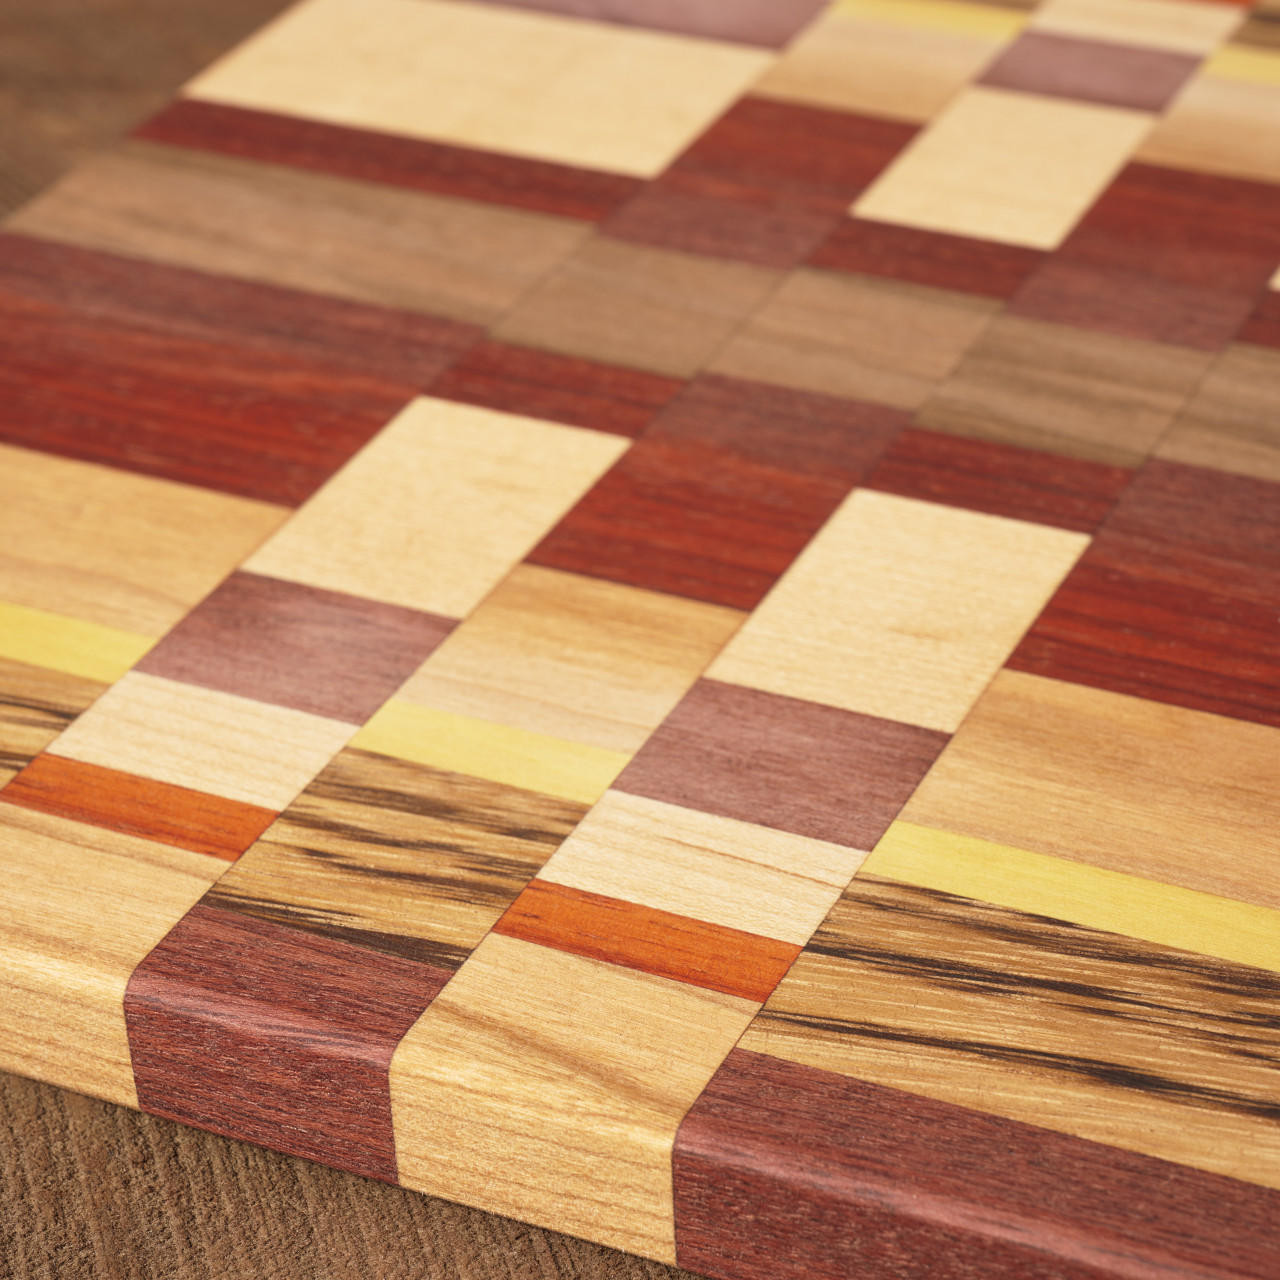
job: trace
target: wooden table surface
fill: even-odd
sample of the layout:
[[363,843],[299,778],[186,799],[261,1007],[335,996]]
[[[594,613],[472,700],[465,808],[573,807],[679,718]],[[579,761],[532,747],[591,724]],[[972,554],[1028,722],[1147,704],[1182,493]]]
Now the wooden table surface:
[[188,83],[179,99],[9,215],[0,238],[0,764],[0,856],[9,893],[0,912],[0,1065],[59,1086],[729,1280],[822,1276],[1274,1277],[1280,1269],[1280,431],[1280,8],[1225,0],[857,0],[671,5],[658,0],[304,0]]

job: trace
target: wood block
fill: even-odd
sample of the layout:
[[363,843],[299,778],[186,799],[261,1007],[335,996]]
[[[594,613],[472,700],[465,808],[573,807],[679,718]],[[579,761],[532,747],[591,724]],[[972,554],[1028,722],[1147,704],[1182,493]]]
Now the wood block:
[[707,671],[711,678],[947,733],[954,731],[1088,543],[1081,534],[860,489],[845,502]]
[[638,436],[657,412],[681,389],[682,381],[628,368],[485,340],[472,347],[427,388],[432,396],[631,437]]
[[1277,283],[1280,279],[1280,270],[1270,279],[1268,288],[1257,301],[1253,311],[1237,336],[1240,342],[1274,348],[1280,348],[1280,296],[1277,292]]
[[404,686],[399,697],[424,706],[615,751],[634,752],[666,716],[744,619],[739,611],[525,564],[513,570]]
[[895,439],[866,482],[868,488],[963,509],[1092,534],[1102,522],[1134,475],[1129,469],[986,441],[965,439],[931,431],[907,429]]
[[494,933],[600,961],[762,1004],[799,953],[800,944],[789,944],[588,891],[534,879],[494,927]]
[[733,929],[802,946],[865,858],[862,851],[617,791],[606,792],[540,872],[538,879]]
[[[118,470],[0,445],[0,598],[14,604],[149,638],[160,637],[288,517],[286,508]],[[117,664],[127,653],[113,648],[111,662]]]
[[396,1181],[396,1159],[388,1092],[388,1065],[397,1043],[449,978],[446,971],[223,911],[201,902],[193,908],[134,972],[123,1000],[140,1106],[148,1112],[390,1182]]
[[451,972],[462,963],[587,810],[586,805],[347,748],[309,785],[266,833],[219,882],[204,902],[217,908]]
[[87,764],[119,769],[146,778],[277,811],[283,809],[345,743],[352,731],[347,723],[132,671],[109,689],[53,743],[55,754]]
[[111,683],[127,672],[153,646],[152,638],[100,624],[27,607],[0,602],[0,657],[82,677],[87,680]]
[[568,257],[590,232],[582,221],[276,165],[136,140],[76,170],[9,220],[9,227],[35,236],[381,307],[407,310],[483,326],[494,321],[548,270]]
[[[539,538],[627,447],[615,436],[431,398],[416,399],[243,566],[250,572],[450,617],[463,617],[518,563]],[[335,542],[334,529],[342,529],[344,537]]]
[[1269,1187],[1280,1187],[1280,1138],[1273,1121],[1277,1032],[1266,1014],[1280,994],[1280,975],[922,889],[860,875],[852,883],[740,1043],[742,1048],[778,1057]]
[[1053,453],[1112,466],[1130,467],[1142,462],[1169,426],[1211,362],[1210,353],[1007,315],[997,319],[973,347],[955,372],[917,414],[916,424],[942,432]]
[[[866,851],[874,845],[928,770],[947,740],[943,733],[704,678],[700,681],[643,747],[614,784],[617,791]],[[839,806],[830,802],[838,791]]]
[[790,101],[920,123],[930,121],[956,93],[972,81],[1026,20],[1021,14],[993,5],[937,2],[933,0],[848,0],[833,5],[795,39],[752,88],[755,93]]
[[698,372],[731,333],[774,290],[782,274],[767,268],[600,237],[587,242],[563,267],[535,286],[492,332],[500,340],[643,370],[676,378],[687,378]]
[[1276,729],[1006,670],[997,677],[902,812],[904,821],[1272,908],[1280,907],[1280,876],[1276,869],[1277,798],[1274,779],[1280,741]]
[[596,222],[629,198],[640,186],[639,180],[624,176],[370,130],[188,98],[178,99],[134,131],[137,138],[184,147],[205,149],[254,160],[346,177]]
[[131,973],[226,867],[215,859],[7,804],[0,804],[0,857],[5,885],[5,914],[0,929],[0,960],[9,996],[0,1006],[0,1063],[9,1070],[133,1107],[138,1105],[123,1012],[125,989]]
[[276,811],[136,776],[118,770],[41,753],[2,791],[4,802],[167,845],[232,861],[249,848],[276,817]]
[[358,725],[367,720],[446,637],[454,622],[440,616],[249,573],[234,572],[150,651],[137,669],[143,672]]
[[719,352],[709,366],[711,372],[907,409],[919,407],[978,337],[998,308],[992,300],[869,276],[799,269],[755,312]]
[[0,656],[0,786],[4,785],[52,742],[80,712],[90,705],[108,687],[105,683]]
[[679,1122],[749,1022],[756,1003],[497,935],[489,935],[399,1045],[391,1064],[391,1093],[401,1183],[535,1223],[554,1221],[558,1227],[662,1261],[674,1261],[671,1152]]
[[1241,22],[1241,15],[1231,0],[1060,0],[1044,0],[1031,19],[1030,27],[1077,37],[1171,50],[1194,55],[1207,55]]
[[741,46],[486,6],[470,6],[438,0],[383,0],[381,20],[371,24],[357,0],[308,0],[217,62],[188,85],[187,94],[201,99],[641,177],[654,176],[770,63],[766,53]]
[[972,87],[960,92],[851,208],[860,217],[1042,249],[1054,249],[1133,152],[1149,128],[1150,116],[1133,110],[1019,94],[996,88]]
[[[746,1280],[806,1280],[822,1274],[888,1280],[924,1274],[935,1280],[1022,1280],[1031,1275],[1080,1280],[1115,1274],[1119,1257],[1134,1275],[1187,1274],[1210,1280],[1263,1280],[1274,1268],[1280,1245],[1275,1229],[1276,1193],[1249,1184],[735,1047],[679,1130],[674,1156],[678,1261],[700,1271],[728,1270]],[[1242,1247],[1223,1254],[1223,1232]]]
[[862,866],[863,874],[1045,917],[1248,966],[1280,972],[1280,911],[1076,862],[902,821],[895,822]]

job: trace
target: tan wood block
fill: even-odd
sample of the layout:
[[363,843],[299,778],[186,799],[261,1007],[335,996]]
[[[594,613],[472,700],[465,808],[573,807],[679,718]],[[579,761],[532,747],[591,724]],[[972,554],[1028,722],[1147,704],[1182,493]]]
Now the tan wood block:
[[1045,0],[1031,18],[1031,28],[1115,43],[1162,48],[1193,54],[1207,54],[1238,26],[1242,17],[1240,9],[1232,3],[1216,3],[1211,0]]
[[740,611],[523,563],[515,568],[442,644],[400,690],[399,697],[442,710],[613,750],[635,751],[674,706],[745,618]]
[[411,403],[292,517],[287,525],[245,564],[250,571],[459,618],[469,612],[627,447],[627,441],[616,436],[425,397]]
[[786,942],[804,944],[867,855],[863,851],[612,790],[597,803],[540,872],[541,879]]
[[654,176],[769,65],[770,55],[758,49],[601,23],[436,0],[378,0],[373,8],[359,0],[306,0],[208,69],[187,86],[190,95],[214,101],[640,176]]
[[221,860],[0,803],[0,873],[4,881],[5,912],[0,920],[0,976],[7,994],[0,1004],[0,1067],[129,1106],[138,1107],[123,1010],[126,985],[134,969],[227,867]]
[[288,510],[270,504],[0,444],[0,599],[154,637],[164,634],[287,518]]
[[1275,908],[1280,899],[1280,729],[1007,670],[999,674],[903,810],[903,820]]
[[407,1186],[539,1224],[544,1224],[666,1262],[675,1261],[671,1154],[678,1125],[759,1007],[750,1001],[493,934],[484,940],[397,1047],[389,1073],[400,1181]]
[[860,217],[1042,249],[1054,249],[1130,156],[1148,130],[1152,117],[1137,111],[974,86],[959,94],[855,203],[851,210]]
[[854,492],[818,534],[708,671],[712,678],[947,732],[953,732],[1087,545],[1086,535],[868,490]]
[[490,323],[590,233],[580,221],[251,161],[200,150],[135,141],[81,166],[10,219],[11,228],[46,238],[367,303],[412,310],[477,323]]
[[137,672],[131,672],[114,685],[58,738],[52,748],[59,755],[271,809],[282,810],[318,774],[352,734],[351,724]]

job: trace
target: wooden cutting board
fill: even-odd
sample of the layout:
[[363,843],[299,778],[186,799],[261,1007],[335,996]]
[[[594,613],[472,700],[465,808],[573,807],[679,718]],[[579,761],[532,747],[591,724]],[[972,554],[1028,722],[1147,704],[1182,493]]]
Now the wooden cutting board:
[[1255,1277],[1280,1274],[1280,292],[1280,9],[1212,0],[617,3],[305,0],[193,81],[179,101],[11,217],[0,235],[0,792],[0,1067],[210,1129],[722,1277]]

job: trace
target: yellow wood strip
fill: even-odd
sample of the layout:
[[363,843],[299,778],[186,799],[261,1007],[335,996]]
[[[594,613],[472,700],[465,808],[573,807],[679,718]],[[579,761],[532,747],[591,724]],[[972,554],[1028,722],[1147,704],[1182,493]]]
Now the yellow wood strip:
[[0,602],[0,657],[28,663],[88,679],[111,683],[123,676],[154,644],[154,639],[97,623],[63,616],[43,610]]
[[991,5],[940,0],[837,0],[829,12],[883,23],[959,33],[995,39],[1013,38],[1027,21],[1027,15],[1018,11]]
[[1275,51],[1234,44],[1228,44],[1218,49],[1203,66],[1202,73],[1230,79],[1241,80],[1264,85],[1280,86],[1280,55]]

